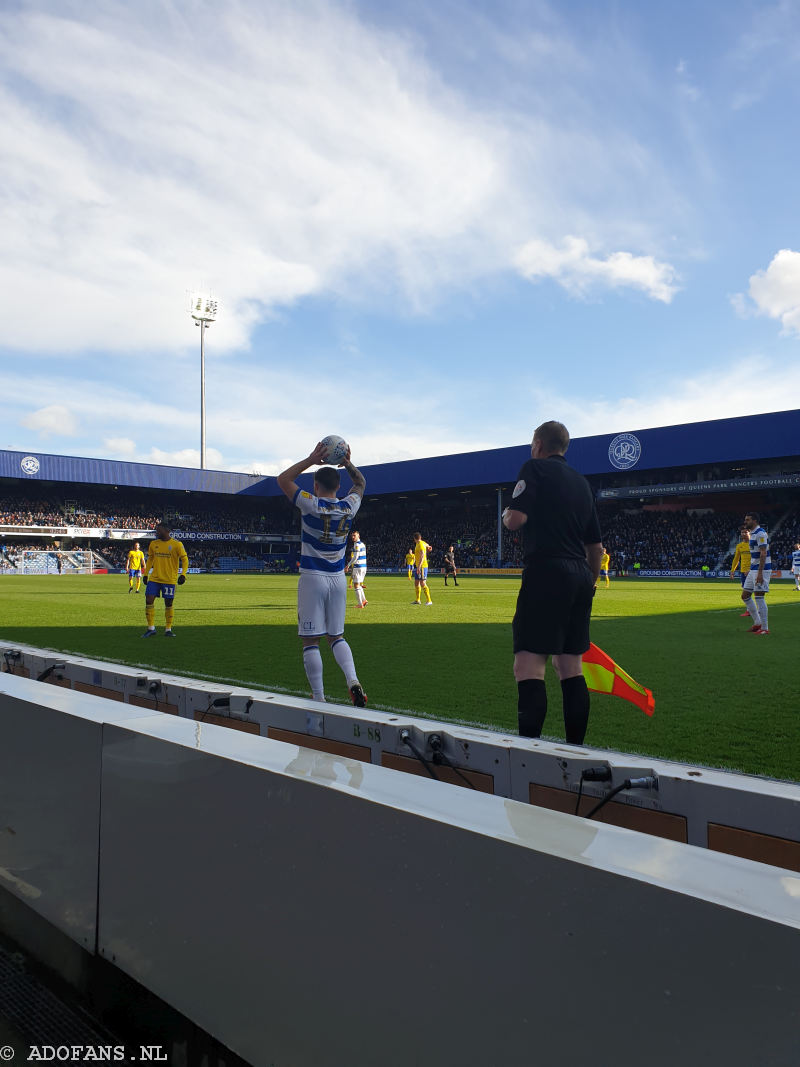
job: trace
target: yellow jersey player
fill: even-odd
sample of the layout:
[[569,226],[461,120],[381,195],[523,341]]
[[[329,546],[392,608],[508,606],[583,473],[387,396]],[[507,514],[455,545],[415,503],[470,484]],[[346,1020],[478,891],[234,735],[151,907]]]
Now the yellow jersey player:
[[601,558],[600,571],[600,577],[605,579],[605,586],[610,587],[609,571],[610,555],[604,548]]
[[415,556],[413,550],[409,550],[406,554],[405,559],[405,563],[407,567],[407,576],[409,581],[414,581],[413,571]]
[[137,541],[128,554],[126,564],[126,571],[129,578],[129,594],[134,591],[133,585],[135,576],[136,582],[135,594],[139,592],[140,588],[142,572],[145,562],[144,553],[140,550],[140,546]]
[[415,600],[413,604],[419,606],[421,593],[424,589],[426,600],[426,606],[432,606],[431,594],[427,584],[428,562],[427,553],[432,550],[432,546],[422,539],[421,535],[418,531],[414,536],[415,543],[414,560]]
[[[740,541],[736,546],[730,574],[732,580],[735,576],[737,568],[739,568],[741,585],[744,586],[745,579],[750,569],[751,562],[750,539],[749,531],[744,527],[740,529]],[[740,614],[740,617],[748,616],[749,612],[745,611]]]
[[145,573],[147,578],[145,608],[147,624],[147,629],[142,636],[146,638],[154,636],[156,632],[154,621],[155,610],[154,603],[157,597],[163,597],[165,608],[165,637],[175,637],[172,627],[174,612],[173,606],[176,586],[184,584],[188,567],[188,556],[182,543],[170,537],[170,527],[164,523],[159,523],[156,528],[156,539],[149,544]]

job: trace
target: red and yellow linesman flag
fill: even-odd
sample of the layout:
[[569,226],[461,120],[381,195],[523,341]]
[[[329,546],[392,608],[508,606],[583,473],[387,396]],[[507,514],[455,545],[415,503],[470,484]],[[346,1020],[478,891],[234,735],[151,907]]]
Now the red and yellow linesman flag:
[[592,691],[617,696],[634,704],[649,716],[653,716],[655,704],[652,691],[639,684],[602,650],[591,642],[590,647],[583,657],[582,670],[588,689]]

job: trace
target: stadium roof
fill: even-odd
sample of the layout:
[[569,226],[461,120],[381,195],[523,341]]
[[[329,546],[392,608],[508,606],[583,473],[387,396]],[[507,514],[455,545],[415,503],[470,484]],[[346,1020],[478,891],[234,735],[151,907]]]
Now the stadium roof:
[[[570,464],[588,476],[740,461],[745,462],[800,454],[800,409],[775,413],[576,438],[571,443],[568,455]],[[0,477],[33,482],[44,481],[235,495],[272,496],[281,494],[274,477],[136,463],[0,450]],[[530,454],[529,442],[517,446],[363,467],[370,495],[482,485],[501,485],[511,483]]]

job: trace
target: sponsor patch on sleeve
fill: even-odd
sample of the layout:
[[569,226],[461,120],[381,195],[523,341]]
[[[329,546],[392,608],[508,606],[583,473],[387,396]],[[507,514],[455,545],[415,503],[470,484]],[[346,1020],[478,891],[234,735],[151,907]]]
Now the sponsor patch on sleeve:
[[519,496],[525,491],[526,487],[526,482],[523,480],[519,480],[516,484],[513,491],[512,498],[515,499]]
[[306,491],[301,490],[300,495],[302,497],[306,499],[312,499],[312,494],[311,494]]

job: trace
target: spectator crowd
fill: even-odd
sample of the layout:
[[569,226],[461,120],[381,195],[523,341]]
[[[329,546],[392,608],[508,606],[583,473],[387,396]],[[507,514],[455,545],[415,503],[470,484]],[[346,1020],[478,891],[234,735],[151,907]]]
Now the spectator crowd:
[[43,499],[32,500],[7,497],[0,498],[0,526],[72,526],[88,529],[122,529],[153,530],[158,522],[165,518],[177,529],[183,528],[202,533],[259,533],[284,534],[294,532],[294,521],[290,502],[277,498],[262,499],[226,497],[223,504],[208,505],[192,503],[191,507],[172,501],[168,504],[149,498],[142,501],[123,500],[121,504],[106,497],[82,496],[80,502],[69,503]]
[[[165,508],[165,497],[139,491],[129,495],[99,490],[72,502],[7,496],[0,498],[0,526],[71,526],[107,530],[133,529],[150,530],[164,516],[174,529],[196,533],[232,533],[281,536],[300,532],[295,509],[284,498],[216,498],[194,493],[190,502],[173,497]],[[355,524],[368,548],[368,566],[372,569],[402,569],[416,530],[434,547],[428,556],[432,570],[441,569],[444,553],[452,543],[458,568],[521,567],[521,534],[502,530],[502,562],[498,563],[497,505],[467,500],[383,497],[364,500]],[[747,503],[743,501],[735,512],[700,508],[667,511],[654,506],[632,507],[620,501],[598,504],[604,543],[610,555],[612,571],[725,569],[729,565]],[[192,568],[216,570],[222,557],[229,568],[276,570],[295,568],[296,544],[289,555],[270,557],[267,544],[188,540],[187,544]],[[759,513],[766,529],[778,528],[771,547],[775,567],[785,566],[800,533],[800,511],[792,506]],[[37,542],[10,540],[0,544],[0,570],[13,570],[24,547],[56,551],[60,546],[41,539]],[[85,539],[85,546],[99,551],[112,567],[123,569],[130,543],[107,539]]]

